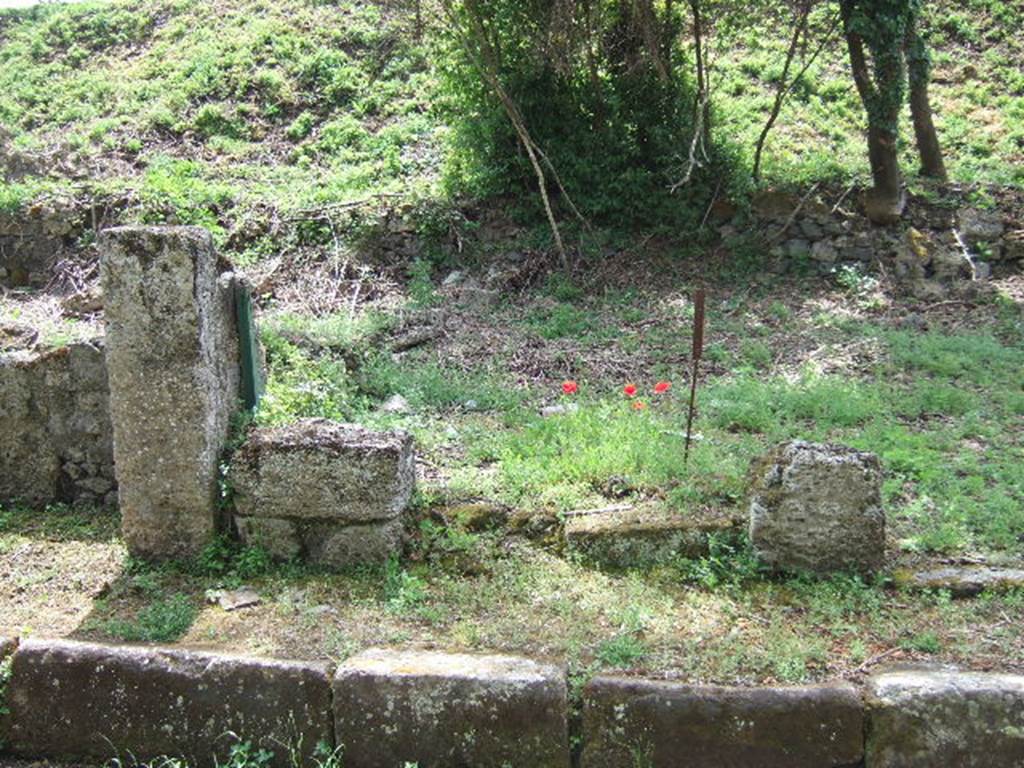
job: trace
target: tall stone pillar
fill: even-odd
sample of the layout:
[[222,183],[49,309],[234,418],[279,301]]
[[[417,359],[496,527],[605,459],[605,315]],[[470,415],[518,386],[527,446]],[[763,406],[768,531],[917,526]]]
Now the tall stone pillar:
[[193,227],[124,227],[104,231],[100,237],[101,269],[106,321],[106,355],[110,387],[115,461],[124,538],[131,554],[149,558],[190,556],[200,551],[215,533],[218,516],[218,467],[239,393],[239,353],[233,301],[234,275],[220,274],[212,240],[207,231]]

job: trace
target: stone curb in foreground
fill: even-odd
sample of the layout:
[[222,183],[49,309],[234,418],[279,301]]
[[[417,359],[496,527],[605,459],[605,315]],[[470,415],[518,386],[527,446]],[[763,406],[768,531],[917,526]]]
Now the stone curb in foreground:
[[684,755],[687,768],[836,768],[858,764],[863,756],[863,704],[856,688],[849,684],[797,687],[727,688],[612,677],[596,677],[584,689],[583,740],[582,768],[630,768],[635,765],[667,766],[678,764]]
[[565,668],[517,657],[371,649],[349,660],[337,669],[333,686],[336,735],[347,768],[389,768],[415,762],[422,766],[490,766],[506,768],[568,768],[570,761],[568,731],[568,700]]
[[[275,752],[272,766],[294,766],[288,750],[296,748],[303,768],[318,765],[311,757],[318,744],[338,745],[345,768],[389,768],[416,761],[422,768],[451,766],[565,768],[569,766],[568,697],[565,668],[519,657],[414,651],[368,650],[343,663],[332,677],[327,665],[144,647],[109,646],[60,640],[0,640],[0,659],[11,675],[0,687],[0,739],[14,755],[78,759],[145,759],[165,755],[187,757],[195,768],[223,764],[234,735]],[[869,678],[863,692],[849,683],[788,687],[730,688],[608,676],[596,677],[584,688],[581,768],[623,768],[675,766],[735,768],[912,768],[948,765],[963,768],[1007,768],[1024,766],[1024,676],[918,668],[892,669]]]
[[67,641],[24,640],[15,652],[5,698],[11,719],[7,732],[8,749],[18,755],[108,759],[115,757],[144,760],[166,755],[185,756],[195,768],[211,767],[218,758],[223,765],[232,744],[232,732],[274,752],[273,766],[290,767],[288,748],[295,747],[307,760],[320,742],[333,743],[333,724],[330,718],[329,670],[325,665],[227,656],[165,649],[107,646]]
[[870,768],[932,768],[938,764],[960,768],[1000,768],[1024,765],[1024,676],[936,670],[904,669],[878,674],[868,681],[866,696],[868,719],[866,766]]

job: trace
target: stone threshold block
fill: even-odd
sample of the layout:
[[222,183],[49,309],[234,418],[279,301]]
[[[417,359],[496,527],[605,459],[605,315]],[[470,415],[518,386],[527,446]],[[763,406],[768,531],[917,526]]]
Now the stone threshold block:
[[10,711],[6,745],[14,754],[37,757],[149,759],[164,755],[186,757],[193,768],[206,768],[225,763],[234,735],[274,752],[272,767],[293,768],[288,750],[293,747],[309,766],[318,742],[333,743],[329,671],[326,665],[228,656],[153,648],[109,646],[65,641],[24,640],[14,654],[5,702]]
[[970,566],[966,567],[948,566],[912,573],[901,572],[896,574],[896,581],[899,585],[921,590],[947,590],[954,597],[960,598],[973,597],[986,591],[1003,592],[1024,588],[1024,569],[981,566]]
[[278,560],[300,558],[312,563],[339,569],[355,565],[381,563],[401,551],[403,536],[403,514],[411,499],[415,477],[413,442],[409,434],[399,430],[381,432],[323,419],[306,419],[287,425],[253,430],[231,459],[227,482],[233,491],[237,530],[243,542],[259,544]]
[[933,768],[937,766],[956,766],[960,768],[1018,768],[1024,764],[1024,675],[974,673],[935,669],[902,669],[882,673],[869,678],[866,697],[868,716],[866,763],[871,768]]
[[683,766],[694,768],[843,768],[859,765],[863,755],[863,707],[857,688],[848,684],[750,689],[684,685],[676,683],[602,676],[593,679],[584,690],[582,768],[633,768],[637,766]]
[[667,562],[677,557],[693,558],[708,554],[708,536],[739,529],[738,521],[721,517],[696,516],[655,505],[645,505],[637,508],[566,517],[565,537],[568,550],[579,554],[588,560],[608,567],[619,568],[654,565]]
[[371,649],[347,661],[338,668],[333,683],[336,741],[343,751],[345,768],[389,768],[415,762],[423,768],[465,766],[503,768],[569,768],[566,674],[564,668],[517,657]]

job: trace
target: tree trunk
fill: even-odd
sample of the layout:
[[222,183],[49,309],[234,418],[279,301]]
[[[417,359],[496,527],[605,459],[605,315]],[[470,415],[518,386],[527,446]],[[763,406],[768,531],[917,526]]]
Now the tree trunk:
[[914,21],[908,26],[905,47],[909,78],[909,99],[913,125],[921,164],[921,174],[944,181],[948,178],[940,145],[934,124],[928,89],[930,78],[931,63],[927,49]]
[[866,213],[871,221],[881,224],[890,224],[898,221],[902,213],[904,202],[902,192],[902,178],[899,166],[897,148],[897,136],[895,132],[880,126],[869,126],[868,135],[869,158],[874,185],[865,198]]
[[865,53],[864,42],[851,23],[854,2],[847,0],[841,5],[846,39],[855,83],[866,110],[868,122],[868,152],[874,186],[865,196],[865,207],[868,218],[875,223],[890,224],[899,220],[903,209],[902,181],[897,154],[897,128],[901,104],[902,56],[902,46],[898,44],[892,49],[886,50],[873,49],[874,78],[872,78]]

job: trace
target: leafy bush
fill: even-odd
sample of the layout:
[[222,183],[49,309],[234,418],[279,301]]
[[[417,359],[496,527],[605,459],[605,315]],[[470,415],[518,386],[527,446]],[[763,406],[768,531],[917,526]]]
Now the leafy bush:
[[[590,18],[595,27],[585,32],[582,20],[560,16],[572,5],[541,7],[518,0],[490,0],[483,4],[452,4],[461,24],[448,24],[437,56],[441,77],[442,112],[453,127],[447,177],[450,186],[480,197],[536,191],[537,178],[502,105],[489,88],[489,70],[494,65],[498,79],[574,201],[589,217],[602,222],[670,225],[697,224],[715,181],[727,188],[734,183],[732,154],[716,147],[693,180],[673,195],[667,188],[682,176],[694,128],[694,93],[685,56],[666,40],[670,49],[656,66],[649,55],[633,5],[599,1]],[[457,30],[473,28],[475,12],[486,18],[489,52]],[[684,22],[678,11],[665,25],[674,30]]]

